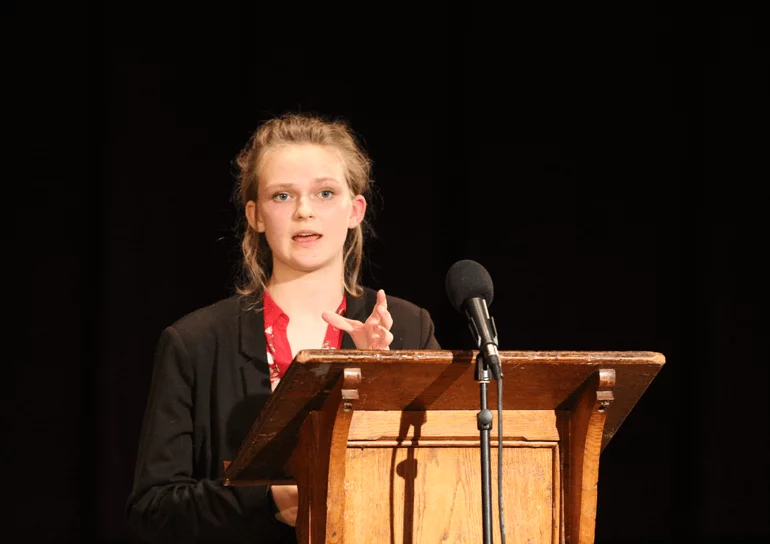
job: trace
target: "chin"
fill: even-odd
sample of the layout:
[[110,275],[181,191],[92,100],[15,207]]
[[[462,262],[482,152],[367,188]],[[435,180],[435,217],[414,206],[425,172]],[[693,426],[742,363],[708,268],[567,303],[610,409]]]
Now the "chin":
[[313,272],[329,267],[333,266],[334,263],[329,261],[319,260],[304,259],[295,261],[291,264],[293,268],[299,271],[308,273]]

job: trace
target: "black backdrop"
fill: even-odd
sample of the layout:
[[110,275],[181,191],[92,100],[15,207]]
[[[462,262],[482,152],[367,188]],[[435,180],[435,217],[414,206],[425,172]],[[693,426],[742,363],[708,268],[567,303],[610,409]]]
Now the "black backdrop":
[[376,197],[365,281],[430,309],[443,348],[472,348],[464,321],[449,305],[443,288],[446,271],[455,260],[473,258],[487,267],[495,283],[494,313],[502,349],[649,350],[664,353],[667,363],[602,455],[596,534],[598,542],[755,541],[768,535],[767,516],[767,357],[759,313],[766,300],[765,186],[767,182],[770,26],[750,11],[735,16],[667,11],[653,3],[594,8],[547,5],[537,9],[380,3],[341,7],[219,2],[205,5],[134,2],[110,4],[10,4],[2,8],[7,118],[14,120],[4,185],[12,190],[14,245],[4,258],[13,307],[7,344],[15,346],[4,382],[3,453],[10,532],[21,529],[35,541],[135,541],[124,516],[155,343],[161,328],[187,312],[231,293],[238,250],[234,232],[232,159],[261,119],[286,111],[310,111],[349,119],[375,160]]

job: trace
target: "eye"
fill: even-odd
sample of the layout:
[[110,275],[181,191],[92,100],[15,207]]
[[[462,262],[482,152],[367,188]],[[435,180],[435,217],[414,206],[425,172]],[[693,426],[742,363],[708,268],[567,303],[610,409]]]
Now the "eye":
[[319,194],[322,199],[329,199],[333,197],[334,193],[332,190],[322,190]]
[[280,192],[273,195],[272,199],[279,202],[283,202],[288,200],[290,196],[288,193],[284,192]]

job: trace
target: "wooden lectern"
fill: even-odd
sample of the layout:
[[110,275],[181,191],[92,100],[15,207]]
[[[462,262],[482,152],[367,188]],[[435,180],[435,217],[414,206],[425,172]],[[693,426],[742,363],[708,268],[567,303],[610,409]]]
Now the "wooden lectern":
[[[482,541],[481,456],[476,414],[480,411],[480,387],[475,378],[475,351],[398,351],[310,350],[300,351],[224,473],[227,485],[297,483],[299,490],[298,542],[303,543],[434,543],[445,542],[478,543]],[[503,351],[503,517],[507,542],[588,544],[594,541],[599,460],[601,452],[664,363],[664,355],[652,352],[533,352]],[[499,542],[497,483],[498,439],[497,386],[491,381],[487,397],[494,416],[491,441],[493,540]]]

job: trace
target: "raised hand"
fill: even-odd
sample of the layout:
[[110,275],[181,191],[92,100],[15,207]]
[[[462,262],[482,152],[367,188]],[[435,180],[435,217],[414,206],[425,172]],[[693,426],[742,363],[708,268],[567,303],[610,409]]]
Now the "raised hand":
[[323,313],[322,317],[326,322],[339,329],[348,333],[352,338],[357,349],[388,350],[394,338],[390,330],[393,324],[393,319],[387,308],[387,301],[384,290],[380,289],[377,294],[377,301],[372,313],[364,323],[357,320],[349,319],[329,311]]

